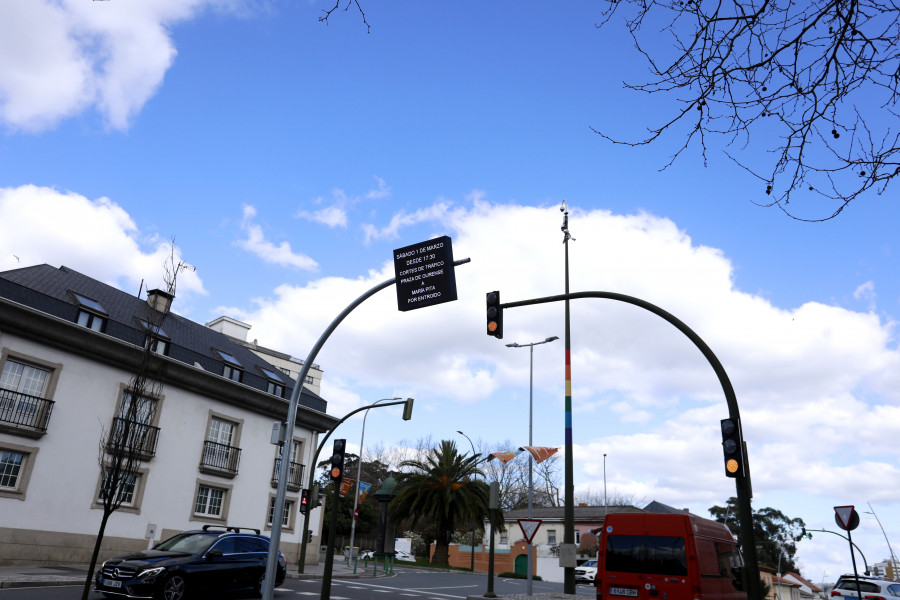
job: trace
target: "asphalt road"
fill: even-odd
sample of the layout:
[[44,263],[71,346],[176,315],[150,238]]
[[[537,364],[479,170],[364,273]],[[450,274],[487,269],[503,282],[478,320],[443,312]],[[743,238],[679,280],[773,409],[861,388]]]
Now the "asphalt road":
[[[487,589],[487,577],[483,574],[473,574],[462,572],[448,572],[399,567],[395,569],[395,576],[382,578],[336,579],[332,581],[330,599],[335,600],[386,600],[397,598],[408,600],[464,600],[469,596],[482,596]],[[80,600],[81,586],[0,589],[0,600]],[[275,591],[276,600],[313,600],[321,596],[321,579],[305,580],[288,580]],[[497,578],[494,582],[494,592],[499,596],[526,593],[526,582],[522,580]],[[562,593],[563,583],[533,581],[533,594]],[[594,598],[594,587],[587,585],[578,585],[577,592],[579,599]],[[240,600],[254,598],[252,594],[230,595],[228,600]],[[103,600],[103,595],[92,592],[89,600]],[[214,600],[226,600],[221,596],[216,596]]]

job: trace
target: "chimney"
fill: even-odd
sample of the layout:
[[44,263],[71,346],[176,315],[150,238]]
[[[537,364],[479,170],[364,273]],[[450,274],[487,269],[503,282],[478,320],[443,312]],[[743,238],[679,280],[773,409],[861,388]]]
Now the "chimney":
[[147,302],[150,307],[159,312],[168,313],[174,298],[174,295],[159,289],[156,289],[147,291]]

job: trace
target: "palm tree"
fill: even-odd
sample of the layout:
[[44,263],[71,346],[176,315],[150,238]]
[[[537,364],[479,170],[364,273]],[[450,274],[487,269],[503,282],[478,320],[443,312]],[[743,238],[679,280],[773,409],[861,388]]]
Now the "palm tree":
[[401,468],[407,467],[411,470],[400,475],[400,490],[397,496],[391,503],[391,512],[398,518],[411,518],[413,528],[420,519],[429,519],[433,521],[436,531],[436,548],[431,560],[433,564],[447,565],[450,539],[457,523],[464,521],[482,522],[489,513],[489,489],[486,483],[475,479],[478,475],[484,475],[478,467],[479,455],[460,455],[453,441],[443,440],[438,448],[432,448],[421,460],[407,460],[400,463]]

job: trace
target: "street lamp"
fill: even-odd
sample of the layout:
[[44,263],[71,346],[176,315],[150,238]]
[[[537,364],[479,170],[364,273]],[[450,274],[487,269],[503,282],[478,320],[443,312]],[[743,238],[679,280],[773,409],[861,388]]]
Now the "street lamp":
[[[526,347],[530,347],[530,370],[529,393],[529,434],[528,439],[529,446],[533,446],[532,432],[533,434],[533,354],[534,346],[551,342],[560,339],[556,336],[551,336],[542,341],[524,344],[512,343],[505,345],[508,347],[515,348]],[[530,540],[527,544],[527,583],[526,594],[532,595],[533,568],[533,547]],[[533,515],[533,457],[529,451],[528,492],[528,518],[531,519]]]
[[[367,409],[364,414],[360,444],[356,482],[356,492],[354,498],[353,512],[351,524],[350,547],[348,561],[353,559],[353,554],[355,531],[357,519],[357,515],[358,501],[360,492],[361,474],[361,469],[365,428],[366,420],[368,413]],[[370,405],[370,408],[381,402],[400,400],[400,397],[379,399]],[[354,561],[354,569],[356,562],[358,561]]]
[[[471,539],[470,556],[471,554],[470,570],[474,573],[474,560],[475,530],[474,525],[471,532],[472,536]],[[457,432],[465,437],[469,441],[472,448],[473,460],[476,454],[474,445],[469,437],[460,430],[457,430]]]

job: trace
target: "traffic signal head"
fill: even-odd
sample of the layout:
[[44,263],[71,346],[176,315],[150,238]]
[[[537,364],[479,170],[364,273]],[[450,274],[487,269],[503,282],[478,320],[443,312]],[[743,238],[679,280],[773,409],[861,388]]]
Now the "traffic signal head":
[[486,294],[486,316],[487,334],[499,339],[503,339],[503,326],[502,309],[500,305],[500,295],[499,291],[494,291]]
[[319,487],[319,482],[315,481],[310,490],[309,497],[310,495],[310,508],[315,508],[321,506]]
[[340,483],[344,467],[344,457],[346,444],[346,440],[342,439],[338,439],[334,441],[333,450],[333,454],[331,458],[331,464],[330,477],[333,482]]
[[303,489],[301,493],[300,508],[300,513],[305,514],[309,509],[309,498],[310,494],[308,489]]
[[745,461],[742,436],[739,419],[734,418],[721,419],[722,442],[726,476],[734,478],[745,476]]
[[407,421],[411,419],[412,415],[413,406],[414,400],[413,398],[407,398],[406,403],[405,401],[402,417],[403,420]]

